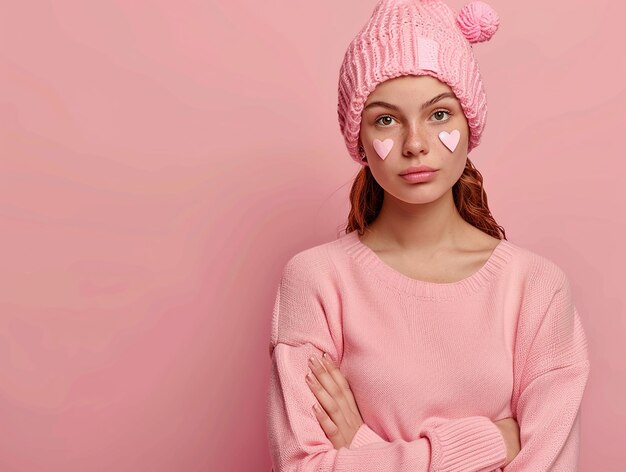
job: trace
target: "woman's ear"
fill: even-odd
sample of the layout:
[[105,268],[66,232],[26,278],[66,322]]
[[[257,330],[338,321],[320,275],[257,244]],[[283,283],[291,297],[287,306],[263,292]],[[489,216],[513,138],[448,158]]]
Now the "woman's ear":
[[358,146],[358,150],[362,161],[367,162],[367,158],[363,147],[361,143],[359,142]]

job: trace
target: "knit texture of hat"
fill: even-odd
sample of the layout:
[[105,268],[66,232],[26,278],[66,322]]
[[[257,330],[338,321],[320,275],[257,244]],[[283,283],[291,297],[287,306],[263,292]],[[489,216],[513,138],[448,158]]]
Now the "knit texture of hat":
[[459,100],[470,129],[468,153],[479,144],[486,121],[487,111],[487,102],[478,64],[473,53],[472,44],[487,41],[495,34],[499,25],[499,16],[491,6],[481,1],[473,1],[465,5],[457,15],[442,0],[379,0],[370,19],[349,45],[340,69],[339,80],[338,115],[340,128],[350,155],[356,162],[366,166],[358,152],[358,141],[362,111],[367,98],[380,82],[404,75],[430,75],[447,84]]

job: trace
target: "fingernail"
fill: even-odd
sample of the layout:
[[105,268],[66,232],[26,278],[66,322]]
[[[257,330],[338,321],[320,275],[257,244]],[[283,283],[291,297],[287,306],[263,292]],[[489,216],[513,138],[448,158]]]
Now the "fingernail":
[[330,365],[331,363],[330,357],[328,356],[326,352],[324,352],[322,356],[323,361],[327,364]]

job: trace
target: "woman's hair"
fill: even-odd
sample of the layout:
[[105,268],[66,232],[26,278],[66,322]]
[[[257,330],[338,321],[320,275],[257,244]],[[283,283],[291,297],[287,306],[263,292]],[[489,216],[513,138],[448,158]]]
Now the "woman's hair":
[[[483,178],[468,157],[463,173],[459,179],[452,188],[454,203],[462,218],[473,226],[498,239],[506,239],[505,229],[497,224],[488,207],[487,196],[483,188]],[[362,167],[354,181],[350,193],[351,208],[345,230],[347,234],[357,229],[359,236],[363,235],[365,228],[376,219],[382,206],[384,195],[383,189],[374,178],[368,165]]]

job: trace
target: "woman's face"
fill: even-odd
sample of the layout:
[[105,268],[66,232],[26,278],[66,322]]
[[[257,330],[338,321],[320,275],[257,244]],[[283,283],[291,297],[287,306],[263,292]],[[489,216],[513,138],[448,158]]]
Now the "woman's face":
[[[431,76],[402,76],[382,82],[368,96],[362,113],[359,140],[364,149],[371,172],[378,183],[385,191],[400,200],[409,203],[428,203],[438,199],[451,189],[462,174],[466,163],[469,134],[468,124],[459,102],[448,85]],[[399,175],[411,166],[429,166],[437,170],[430,180],[423,182],[408,181]],[[430,100],[443,93],[453,95],[429,104]],[[387,105],[374,103],[384,101]]]

